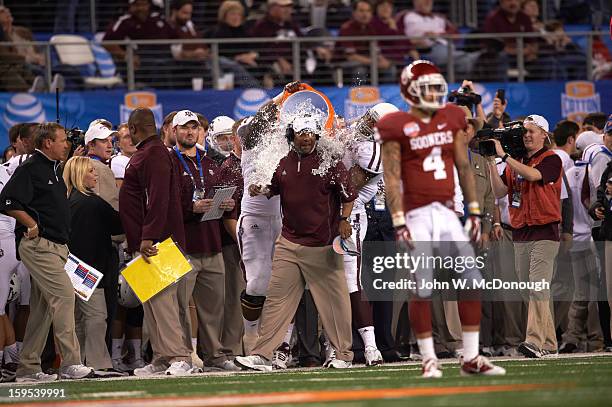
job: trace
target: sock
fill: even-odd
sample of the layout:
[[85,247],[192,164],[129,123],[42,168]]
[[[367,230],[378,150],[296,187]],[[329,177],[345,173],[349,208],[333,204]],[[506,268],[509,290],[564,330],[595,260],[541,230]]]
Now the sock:
[[193,338],[192,336],[191,341],[193,351],[197,353],[197,338]]
[[376,348],[375,335],[373,326],[366,326],[368,327],[359,328],[358,331],[364,343],[365,348],[369,347],[373,347]]
[[23,346],[23,342],[21,341],[16,341],[16,343],[15,343],[17,347],[18,354],[20,354]]
[[248,319],[243,318],[244,327],[245,331],[245,335],[253,336],[251,335],[257,335],[257,332],[259,323],[259,319],[252,321],[246,320]]
[[290,344],[291,339],[293,332],[294,325],[295,324],[291,323],[289,325],[285,336],[283,342],[284,343]]
[[479,352],[479,331],[473,332],[469,332],[463,331],[462,337],[463,339],[463,345],[464,349],[463,354],[465,361],[470,361],[478,356]]
[[[5,362],[8,363],[18,363],[19,361],[19,354],[16,343],[11,344],[13,345],[9,345],[4,348],[4,354],[6,359]],[[0,362],[2,361],[2,357],[0,357]]]
[[418,346],[421,354],[423,358],[423,361],[430,359],[438,359],[434,350],[434,346],[433,337],[428,337],[421,339],[417,339]]
[[141,352],[141,343],[142,343],[141,339],[128,339],[128,347],[131,351],[134,356],[134,361],[139,361],[142,359]]
[[123,338],[112,338],[112,359],[115,360],[121,359],[124,340]]

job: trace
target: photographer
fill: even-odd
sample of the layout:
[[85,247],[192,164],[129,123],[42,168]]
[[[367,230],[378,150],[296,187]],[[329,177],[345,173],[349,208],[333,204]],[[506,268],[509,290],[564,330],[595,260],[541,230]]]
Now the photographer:
[[[537,281],[544,280],[550,283],[553,274],[554,260],[559,248],[559,224],[561,220],[561,207],[560,203],[562,175],[562,162],[558,155],[546,148],[544,144],[548,136],[548,122],[540,115],[529,115],[523,122],[526,131],[523,136],[526,153],[521,157],[514,158],[505,152],[500,142],[493,138],[496,154],[507,166],[502,176],[498,175],[494,159],[489,161],[493,190],[497,199],[507,195],[510,203],[509,210],[514,242],[516,266],[520,281]],[[538,293],[531,291],[528,306],[528,315],[525,341],[517,348],[525,357],[536,358],[557,352],[557,343],[553,319],[550,306],[550,290],[543,290]]]
[[496,94],[493,100],[493,111],[486,116],[486,124],[492,128],[503,128],[505,124],[511,121],[511,118],[509,114],[505,112],[508,102],[505,96],[505,92],[503,89],[499,89]]
[[479,121],[485,121],[485,114],[481,103],[482,99],[481,95],[477,94],[472,81],[463,80],[460,89],[450,93],[448,98],[449,102],[453,103],[460,106],[465,106],[472,114],[476,109],[475,119]]

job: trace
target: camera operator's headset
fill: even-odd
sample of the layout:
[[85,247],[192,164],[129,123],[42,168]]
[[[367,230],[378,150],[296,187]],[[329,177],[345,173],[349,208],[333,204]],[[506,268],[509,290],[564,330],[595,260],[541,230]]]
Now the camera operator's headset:
[[[295,131],[293,127],[293,122],[287,126],[285,136],[289,144],[293,143],[294,141],[295,135]],[[317,141],[320,139],[321,128],[319,124],[317,124],[317,128],[314,130],[316,130],[315,137]]]

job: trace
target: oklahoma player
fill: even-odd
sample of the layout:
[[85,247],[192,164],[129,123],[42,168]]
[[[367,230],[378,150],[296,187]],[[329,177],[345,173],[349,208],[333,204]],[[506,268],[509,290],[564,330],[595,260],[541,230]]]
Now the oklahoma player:
[[[433,245],[443,250],[451,246],[440,242],[453,242],[460,256],[475,256],[468,240],[478,241],[480,237],[480,209],[476,199],[474,180],[467,154],[467,143],[464,131],[467,125],[464,112],[456,105],[446,105],[447,83],[436,66],[429,61],[419,60],[404,68],[401,75],[400,91],[405,100],[412,106],[410,112],[398,112],[388,114],[378,122],[376,136],[382,145],[387,204],[391,212],[397,240],[403,242],[418,255],[433,255]],[[506,370],[495,365],[479,354],[480,301],[476,291],[468,289],[459,291],[458,307],[462,326],[464,351],[461,363],[461,375],[504,375]],[[423,359],[422,376],[426,378],[440,378],[442,374],[434,349],[432,330],[430,300],[432,289],[420,289],[421,281],[433,281],[433,269],[421,267],[415,273],[418,289],[409,304],[409,315]],[[468,203],[469,215],[464,229],[453,209],[454,184],[453,165],[457,168],[461,187]],[[470,282],[481,277],[478,269],[472,268],[463,272],[461,277]]]

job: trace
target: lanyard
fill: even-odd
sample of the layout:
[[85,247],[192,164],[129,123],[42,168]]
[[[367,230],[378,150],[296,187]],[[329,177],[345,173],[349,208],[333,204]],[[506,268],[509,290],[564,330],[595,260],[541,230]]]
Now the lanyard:
[[[195,188],[197,188],[194,177],[189,167],[183,157],[181,153],[179,152],[177,147],[175,145],[174,149],[173,149],[183,166],[186,171],[190,177]],[[196,164],[198,168],[201,182],[201,188],[204,188],[204,180],[202,166],[198,149],[196,147]]]

